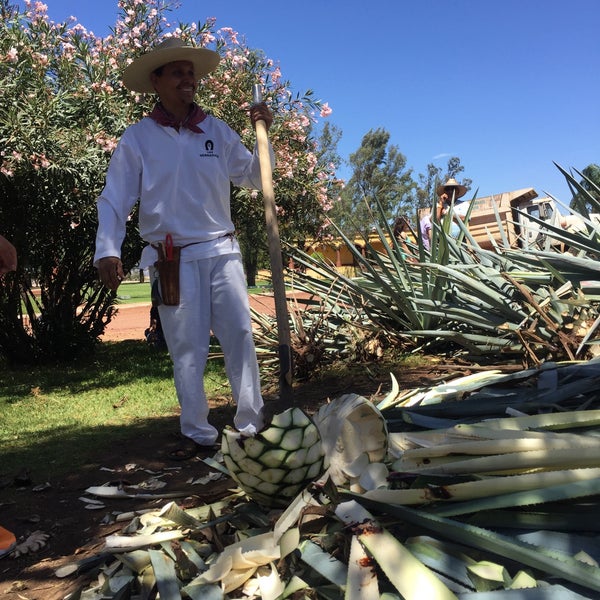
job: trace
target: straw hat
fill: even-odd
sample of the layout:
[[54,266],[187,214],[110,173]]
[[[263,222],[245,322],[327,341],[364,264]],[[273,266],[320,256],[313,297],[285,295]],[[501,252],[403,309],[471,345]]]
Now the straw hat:
[[214,70],[218,65],[220,58],[219,54],[211,50],[188,46],[179,38],[172,37],[166,39],[151,50],[138,57],[126,67],[123,73],[123,82],[126,87],[133,91],[148,93],[154,92],[150,77],[151,73],[158,68],[173,61],[189,61],[193,63],[196,77],[199,79]]
[[453,190],[454,192],[454,198],[455,200],[465,195],[468,189],[464,186],[459,184],[454,178],[449,178],[445,184],[441,185],[437,188],[437,195],[440,196],[446,192],[451,199],[452,195]]

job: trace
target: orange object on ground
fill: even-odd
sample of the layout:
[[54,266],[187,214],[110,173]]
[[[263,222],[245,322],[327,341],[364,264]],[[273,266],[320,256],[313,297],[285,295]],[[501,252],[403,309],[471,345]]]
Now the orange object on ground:
[[14,534],[10,531],[1,526],[0,527],[0,557],[8,553],[13,549],[16,544],[16,538]]

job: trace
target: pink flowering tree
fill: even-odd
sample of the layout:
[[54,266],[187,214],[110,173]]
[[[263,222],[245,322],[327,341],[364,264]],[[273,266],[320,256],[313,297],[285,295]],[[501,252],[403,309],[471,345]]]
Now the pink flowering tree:
[[[249,147],[255,143],[247,112],[253,83],[262,82],[265,98],[276,114],[271,134],[279,165],[274,176],[282,236],[314,235],[323,222],[323,217],[339,190],[331,167],[320,161],[312,131],[319,118],[328,114],[329,107],[314,100],[311,93],[296,97],[276,66],[260,52],[248,48],[230,28],[217,29],[214,20],[198,23],[173,25],[168,22],[169,4],[155,0],[119,0],[119,17],[109,36],[98,37],[73,19],[63,23],[50,22],[44,3],[25,0],[23,11],[14,7],[9,0],[0,0],[0,193],[0,232],[13,241],[19,253],[19,271],[0,280],[0,353],[13,362],[72,358],[92,349],[114,313],[115,295],[99,285],[92,263],[96,225],[95,200],[103,186],[108,161],[125,127],[145,115],[154,103],[153,97],[133,94],[121,86],[121,68],[165,35],[180,35],[194,44],[213,48],[223,56],[219,70],[206,79],[200,93],[199,104],[234,127]],[[247,250],[249,274],[259,266],[265,236],[261,197],[249,191],[232,190],[232,207],[242,244]],[[133,210],[123,251],[124,268],[132,269],[139,259],[142,243],[137,234],[136,214]]]

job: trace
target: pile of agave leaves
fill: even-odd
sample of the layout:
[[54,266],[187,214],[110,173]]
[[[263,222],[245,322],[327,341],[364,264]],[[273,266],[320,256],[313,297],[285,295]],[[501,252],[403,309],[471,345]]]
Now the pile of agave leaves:
[[[382,210],[374,218],[376,235],[385,252],[377,251],[365,237],[364,252],[356,248],[352,239],[338,228],[336,235],[353,255],[357,274],[352,277],[343,274],[317,254],[310,255],[291,242],[285,249],[298,269],[289,275],[295,289],[311,299],[304,304],[290,303],[292,342],[296,380],[308,377],[322,365],[342,359],[352,360],[372,358],[387,350],[450,356],[473,362],[492,364],[505,360],[519,361],[523,366],[538,365],[549,360],[581,360],[596,356],[600,321],[600,225],[590,215],[589,209],[600,214],[600,188],[580,172],[581,182],[561,168],[578,202],[578,212],[554,200],[581,223],[581,227],[568,230],[529,216],[540,228],[535,241],[522,248],[511,247],[505,235],[493,240],[493,250],[481,248],[462,221],[458,220],[460,234],[450,236],[451,214],[434,223],[431,251],[425,251],[418,229],[407,255],[394,236]],[[258,353],[264,371],[279,364],[277,329],[272,318],[256,313],[254,317]],[[505,232],[500,222],[497,230]]]
[[[582,362],[551,363],[505,375],[493,370],[452,380],[430,388],[400,390],[393,375],[390,393],[376,400],[350,394],[333,399],[310,418],[320,432],[325,470],[286,502],[280,496],[255,498],[233,485],[229,494],[212,504],[184,510],[171,501],[161,509],[135,517],[121,534],[107,537],[104,552],[75,566],[79,569],[98,569],[96,583],[71,595],[71,599],[146,598],[207,600],[231,598],[282,599],[286,598],[443,600],[455,598],[484,600],[600,598],[600,391],[600,360]],[[217,456],[206,460],[216,471],[225,469]],[[72,564],[57,575],[74,572]]]

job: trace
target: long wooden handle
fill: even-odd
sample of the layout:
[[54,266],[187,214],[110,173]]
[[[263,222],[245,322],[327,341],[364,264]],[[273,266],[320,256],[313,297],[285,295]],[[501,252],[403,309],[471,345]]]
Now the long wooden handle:
[[[258,151],[260,162],[262,189],[264,204],[269,253],[278,332],[280,375],[280,400],[287,400],[291,398],[293,371],[291,347],[291,339],[284,278],[281,246],[276,211],[276,207],[272,176],[272,168],[266,123],[260,119],[255,124]],[[255,87],[254,92],[254,101],[261,101]]]

